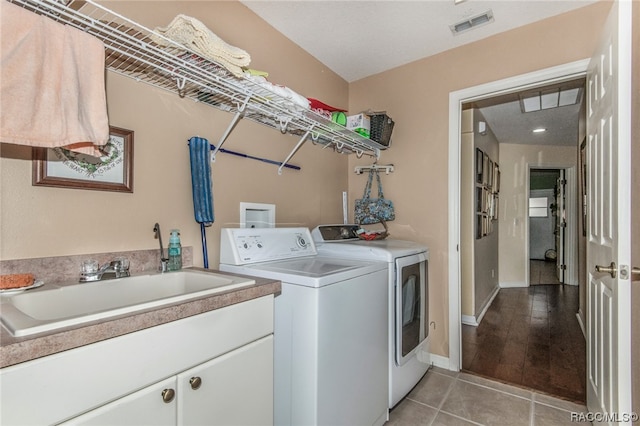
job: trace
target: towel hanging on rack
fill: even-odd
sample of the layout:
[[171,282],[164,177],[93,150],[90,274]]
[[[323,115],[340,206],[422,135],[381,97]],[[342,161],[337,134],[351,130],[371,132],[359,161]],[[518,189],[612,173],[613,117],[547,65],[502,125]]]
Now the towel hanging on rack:
[[208,254],[205,229],[205,226],[210,226],[214,221],[212,183],[210,163],[210,145],[207,139],[193,136],[189,141],[192,187],[195,221],[200,223],[203,255],[204,267],[208,269]]
[[104,44],[89,33],[69,25],[63,25],[46,17],[37,15],[21,7],[2,0],[0,4],[0,87],[0,141],[8,143],[48,148],[61,147],[74,151],[95,156],[101,155],[99,148],[109,142],[109,128],[104,77],[105,55]]

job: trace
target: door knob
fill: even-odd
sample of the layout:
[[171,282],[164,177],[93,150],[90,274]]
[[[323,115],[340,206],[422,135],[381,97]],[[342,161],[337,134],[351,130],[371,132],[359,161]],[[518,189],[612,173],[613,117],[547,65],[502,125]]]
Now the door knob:
[[612,276],[611,277],[615,279],[617,274],[617,267],[614,261],[609,266],[605,266],[597,265],[595,267],[596,271],[602,273],[608,273]]
[[640,268],[638,267],[632,267],[631,271],[631,275],[633,276],[640,277]]

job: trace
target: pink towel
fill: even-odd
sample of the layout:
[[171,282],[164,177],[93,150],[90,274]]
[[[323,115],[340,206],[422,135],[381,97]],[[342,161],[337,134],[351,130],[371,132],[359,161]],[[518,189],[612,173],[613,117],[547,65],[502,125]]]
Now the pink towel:
[[104,46],[100,40],[79,30],[28,11],[4,0],[0,0],[0,142],[43,147],[64,147],[79,152],[99,156],[96,145],[103,145],[108,142],[109,128],[106,104]]

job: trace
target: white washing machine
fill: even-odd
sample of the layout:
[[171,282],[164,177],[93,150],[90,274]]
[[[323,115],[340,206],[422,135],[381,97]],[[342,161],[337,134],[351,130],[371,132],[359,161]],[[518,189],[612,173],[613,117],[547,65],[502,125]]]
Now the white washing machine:
[[388,370],[387,353],[388,331],[386,320],[388,301],[387,281],[388,265],[384,262],[337,259],[318,255],[308,228],[222,228],[221,235],[220,270],[282,281],[282,291],[275,299],[274,348],[274,424],[279,425],[383,425],[388,418],[387,390],[388,386]]
[[429,251],[426,246],[409,241],[390,239],[367,241],[358,238],[359,225],[320,225],[313,230],[312,235],[319,254],[340,259],[354,259],[372,261],[383,261],[388,263],[388,283],[389,301],[387,325],[389,329],[388,357],[389,373],[388,407],[392,408],[401,401],[426,373],[430,365],[429,347],[428,272]]

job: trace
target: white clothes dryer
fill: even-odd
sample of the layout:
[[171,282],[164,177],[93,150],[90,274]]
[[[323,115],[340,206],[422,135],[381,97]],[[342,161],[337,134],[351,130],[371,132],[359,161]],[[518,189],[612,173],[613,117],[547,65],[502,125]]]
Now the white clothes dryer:
[[383,425],[388,418],[387,392],[388,386],[388,372],[387,353],[388,331],[386,316],[388,302],[387,279],[387,263],[340,259],[318,255],[308,228],[223,228],[221,235],[220,270],[282,281],[282,291],[275,299],[274,348],[274,424],[282,425]]
[[359,239],[358,235],[359,225],[320,225],[311,232],[319,254],[340,259],[353,259],[371,261],[383,261],[388,263],[388,283],[389,301],[388,314],[389,342],[388,347],[389,379],[388,408],[392,408],[404,398],[426,373],[430,365],[429,344],[429,314],[428,291],[429,286],[428,271],[429,251],[427,247],[421,244],[409,241],[390,239],[368,241]]

